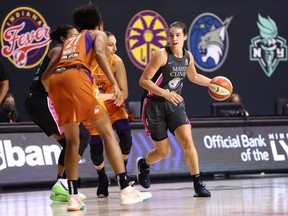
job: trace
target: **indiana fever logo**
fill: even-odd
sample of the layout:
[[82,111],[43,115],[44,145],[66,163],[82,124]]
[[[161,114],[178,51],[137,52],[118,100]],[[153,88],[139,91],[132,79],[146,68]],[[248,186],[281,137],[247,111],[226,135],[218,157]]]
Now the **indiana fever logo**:
[[50,29],[47,25],[45,20],[38,12],[31,8],[25,7],[19,7],[10,12],[6,17],[2,24],[1,31],[1,43],[2,47],[1,51],[3,56],[7,57],[16,67],[21,68],[32,68],[38,65],[42,60],[48,51],[50,42],[49,33]]
[[205,13],[198,16],[193,22],[190,27],[188,35],[188,49],[192,52],[195,59],[195,65],[200,69],[207,72],[212,72],[218,69],[224,62],[226,58],[228,52],[229,44],[229,40],[228,36],[227,29],[233,17],[228,17],[222,22],[219,17],[213,14],[209,13]]
[[168,26],[165,20],[157,13],[149,10],[145,10],[140,12],[133,17],[128,25],[126,32],[126,49],[129,57],[135,66],[142,70],[143,70],[151,58],[154,52],[167,44],[168,35],[167,30],[168,32]]

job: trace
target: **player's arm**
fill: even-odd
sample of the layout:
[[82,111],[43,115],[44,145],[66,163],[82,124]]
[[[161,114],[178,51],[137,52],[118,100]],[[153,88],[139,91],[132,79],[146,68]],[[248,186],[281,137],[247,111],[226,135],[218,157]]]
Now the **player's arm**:
[[50,61],[48,65],[41,78],[41,80],[47,92],[49,91],[49,77],[53,71],[53,70],[57,65],[60,59],[61,55],[62,47],[58,46],[56,47],[55,47],[49,52],[48,56],[50,59]]
[[168,55],[167,57],[167,52],[163,49],[159,49],[161,50],[156,51],[154,55],[152,57],[150,61],[144,70],[141,76],[139,81],[139,85],[143,88],[152,93],[163,97],[167,100],[171,102],[175,105],[176,105],[184,100],[183,99],[179,94],[172,92],[170,92],[158,86],[153,82],[152,83],[152,79],[160,67],[165,65],[167,61]]
[[159,49],[161,50],[156,51],[145,68],[141,76],[139,81],[139,85],[143,88],[152,93],[160,96],[164,96],[166,92],[167,91],[157,86],[152,80],[152,79],[160,67],[165,65],[167,60],[167,54],[163,49]]
[[188,51],[188,53],[190,57],[190,62],[186,72],[188,79],[192,82],[202,86],[208,86],[211,80],[211,79],[198,73],[197,72],[195,67],[193,55]]
[[104,32],[95,30],[91,34],[92,38],[94,38],[94,41],[95,57],[98,64],[109,80],[113,86],[114,88],[115,105],[120,106],[122,102],[122,95],[118,85],[111,69],[105,52],[106,51],[107,43],[107,37],[105,33]]
[[119,87],[122,94],[123,101],[124,99],[125,101],[128,97],[128,89],[127,78],[126,69],[124,64],[122,60],[119,56],[116,55],[114,63],[112,68],[113,68],[114,75]]
[[9,81],[8,79],[6,80],[0,81],[0,103],[1,103],[8,92],[9,88]]

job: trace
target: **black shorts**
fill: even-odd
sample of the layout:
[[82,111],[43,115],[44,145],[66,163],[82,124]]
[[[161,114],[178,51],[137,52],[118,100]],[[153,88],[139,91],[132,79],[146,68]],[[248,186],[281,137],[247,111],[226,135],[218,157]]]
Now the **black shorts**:
[[174,134],[175,129],[182,125],[191,124],[187,116],[185,109],[185,102],[183,101],[175,107],[171,102],[167,101],[163,101],[153,100],[146,98],[143,103],[143,112],[142,121],[146,129],[150,133],[151,137],[154,141],[160,141],[168,137],[167,129],[169,129],[172,134]]
[[51,136],[53,134],[60,135],[64,133],[63,128],[58,125],[58,116],[57,116],[51,101],[45,94],[40,94],[42,95],[36,95],[28,96],[25,101],[25,109],[31,120],[41,128],[47,136]]

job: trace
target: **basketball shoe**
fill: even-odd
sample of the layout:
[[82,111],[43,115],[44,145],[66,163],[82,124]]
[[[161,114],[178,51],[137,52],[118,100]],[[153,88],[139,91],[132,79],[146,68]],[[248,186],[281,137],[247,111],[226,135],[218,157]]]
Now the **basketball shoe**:
[[211,193],[206,188],[205,189],[206,185],[200,181],[196,183],[194,183],[194,189],[195,193],[194,197],[210,197],[211,195]]
[[153,195],[149,192],[141,192],[134,188],[135,187],[129,186],[121,190],[120,191],[120,203],[123,204],[132,204],[142,202],[147,200],[151,198],[152,196]]
[[145,188],[149,188],[150,186],[150,174],[149,176],[150,170],[150,166],[146,164],[144,158],[142,157],[138,157],[136,161],[137,179],[141,186]]
[[[67,179],[63,179],[59,178],[53,186],[52,188],[52,192],[54,192],[50,195],[50,199],[54,201],[62,202],[66,202],[68,201],[68,197],[69,193]],[[85,200],[86,198],[87,197],[83,194],[81,193],[77,193],[80,195],[81,199],[81,200]]]
[[108,190],[108,186],[110,185],[110,180],[106,174],[104,175],[99,175],[98,180],[98,186],[97,191],[96,193],[98,198],[103,198],[108,197],[109,194]]
[[79,194],[75,195],[69,195],[68,198],[68,204],[67,209],[68,211],[72,211],[85,210],[86,207]]

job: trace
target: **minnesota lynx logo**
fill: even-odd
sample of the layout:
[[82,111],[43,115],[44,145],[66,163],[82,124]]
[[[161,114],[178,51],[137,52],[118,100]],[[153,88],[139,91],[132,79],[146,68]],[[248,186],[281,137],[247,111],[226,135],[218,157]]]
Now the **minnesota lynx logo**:
[[188,49],[192,52],[195,59],[195,65],[200,69],[207,72],[212,72],[218,69],[224,62],[226,58],[228,52],[229,44],[229,40],[228,36],[227,29],[233,17],[226,18],[223,23],[218,16],[210,13],[205,13],[198,16],[193,22],[190,27],[188,35]]
[[264,19],[259,13],[257,25],[259,30],[260,35],[255,37],[251,39],[250,52],[250,61],[258,61],[261,67],[268,77],[272,75],[278,65],[279,61],[287,61],[287,51],[286,40],[278,35],[278,29],[276,23],[269,17]]
[[3,56],[7,57],[9,61],[19,68],[32,68],[38,65],[42,60],[48,51],[50,39],[49,35],[50,27],[47,26],[46,22],[42,16],[38,12],[31,8],[27,7],[19,7],[10,12],[3,21],[1,29],[1,43],[2,47],[1,52]]

